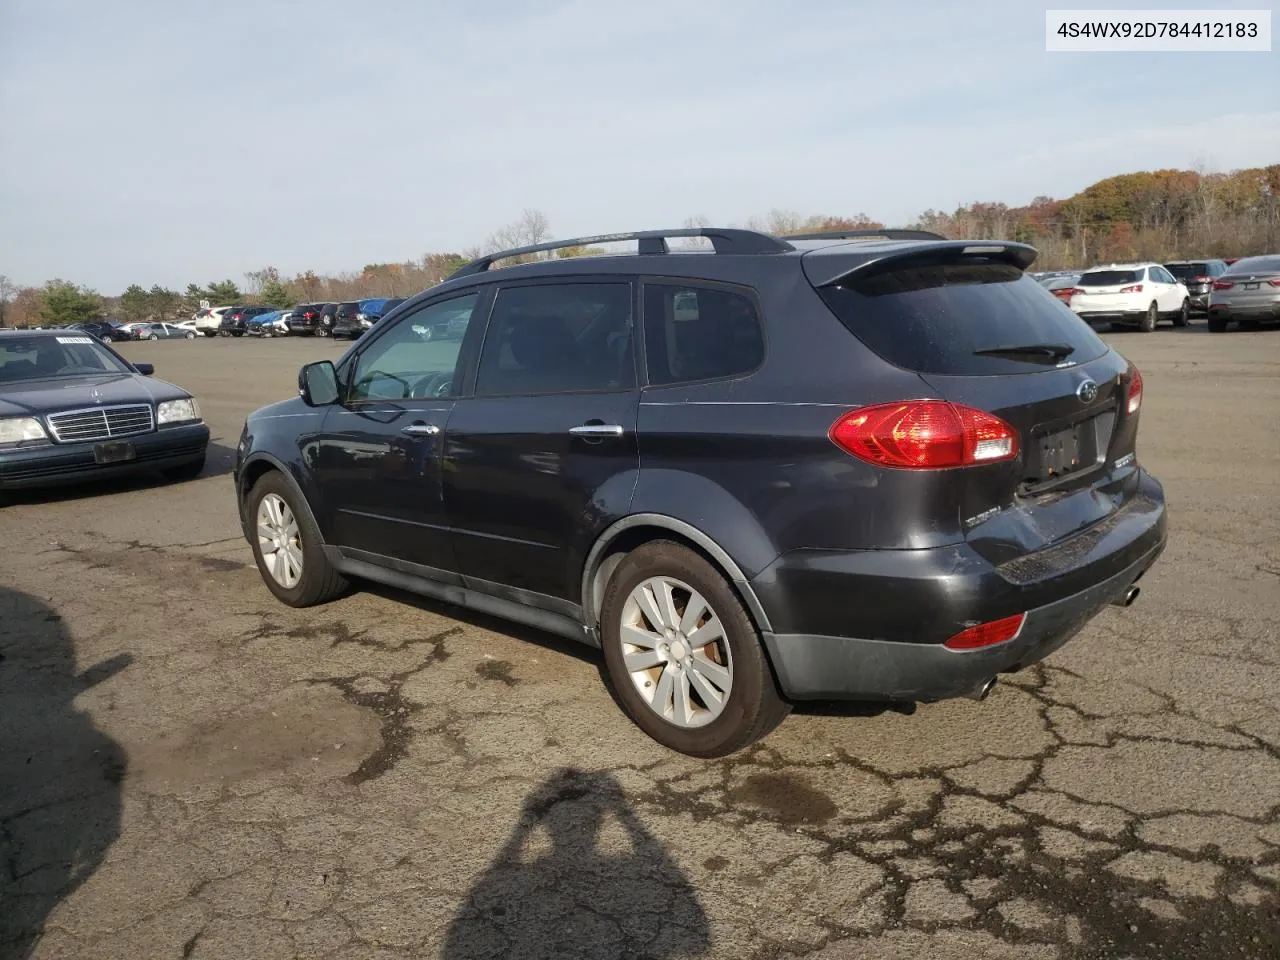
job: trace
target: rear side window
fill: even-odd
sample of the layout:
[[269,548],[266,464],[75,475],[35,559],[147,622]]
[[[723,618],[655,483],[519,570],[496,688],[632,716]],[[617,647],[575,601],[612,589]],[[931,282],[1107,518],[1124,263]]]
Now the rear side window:
[[1068,346],[1067,360],[1076,364],[1101,357],[1109,348],[1059,300],[1015,266],[996,262],[919,257],[899,260],[864,271],[818,291],[842,323],[873,351],[897,366],[921,373],[972,376],[1026,373],[1044,365],[1044,358],[1031,355],[980,355],[979,351],[1050,344]]
[[648,383],[658,385],[741,376],[756,369],[764,359],[764,338],[759,315],[754,302],[745,295],[717,288],[649,282],[644,285],[644,331]]
[[480,356],[475,392],[476,396],[499,396],[608,391],[632,388],[636,382],[631,311],[631,284],[617,282],[557,284],[502,288],[496,297]]
[[1080,279],[1079,285],[1093,287],[1136,283],[1142,281],[1144,270],[1102,270],[1086,272]]

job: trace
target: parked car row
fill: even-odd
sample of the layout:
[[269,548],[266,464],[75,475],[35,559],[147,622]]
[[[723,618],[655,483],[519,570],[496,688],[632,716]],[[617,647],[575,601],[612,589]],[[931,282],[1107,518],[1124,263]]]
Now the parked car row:
[[288,310],[278,310],[262,305],[239,305],[215,307],[200,310],[192,319],[198,331],[208,336],[276,336],[297,335],[357,339],[393,308],[404,302],[404,298],[367,298],[358,301],[301,303]]
[[1109,323],[1113,326],[1135,326],[1144,331],[1153,331],[1160,320],[1167,319],[1176,327],[1186,326],[1193,315],[1206,316],[1210,332],[1222,332],[1233,319],[1243,329],[1253,329],[1261,322],[1280,322],[1280,254],[1247,258],[1186,260],[1165,263],[1143,262],[1099,265],[1077,274],[1063,271],[1032,274],[1035,279],[1083,319],[1091,323]]

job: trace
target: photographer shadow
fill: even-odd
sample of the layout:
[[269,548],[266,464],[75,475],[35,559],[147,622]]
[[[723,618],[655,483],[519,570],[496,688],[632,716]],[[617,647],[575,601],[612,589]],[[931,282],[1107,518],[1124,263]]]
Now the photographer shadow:
[[127,654],[109,659],[77,674],[73,642],[55,612],[36,598],[0,586],[0,960],[29,957],[41,936],[50,912],[98,869],[121,830],[121,784],[126,768],[126,755],[118,743],[97,729],[89,715],[74,706],[77,695],[126,668],[133,659]]
[[709,947],[708,921],[694,889],[663,848],[629,809],[619,784],[611,775],[567,769],[556,773],[527,797],[520,820],[507,843],[474,887],[450,927],[441,956],[446,960],[569,958],[667,958],[700,956]]

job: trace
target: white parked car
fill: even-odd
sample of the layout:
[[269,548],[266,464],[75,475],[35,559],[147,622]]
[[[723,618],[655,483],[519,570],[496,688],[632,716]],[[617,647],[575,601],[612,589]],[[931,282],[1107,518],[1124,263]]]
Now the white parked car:
[[197,331],[209,337],[213,337],[218,335],[224,312],[234,309],[233,305],[206,309],[200,309],[190,320],[195,323]]
[[1134,263],[1096,266],[1084,272],[1075,285],[1070,300],[1070,309],[1089,323],[1109,322],[1114,326],[1120,325],[1135,326],[1145,332],[1153,331],[1160,319],[1170,319],[1175,327],[1184,327],[1188,323],[1190,304],[1188,289],[1162,265],[1155,263]]

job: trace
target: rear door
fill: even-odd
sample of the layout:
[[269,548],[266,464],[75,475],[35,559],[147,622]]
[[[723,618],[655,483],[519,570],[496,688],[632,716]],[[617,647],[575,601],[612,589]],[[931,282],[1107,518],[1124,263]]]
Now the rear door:
[[1160,312],[1171,313],[1179,310],[1183,301],[1186,297],[1186,290],[1178,279],[1162,266],[1153,266],[1148,269],[1149,274],[1158,285],[1159,293],[1158,303]]
[[595,279],[579,281],[536,282],[503,286],[497,291],[478,364],[473,395],[458,401],[448,424],[444,460],[445,503],[454,532],[454,548],[464,580],[481,590],[516,588],[531,593],[524,599],[552,610],[580,601],[581,546],[629,502],[639,464],[635,428],[637,410],[633,286],[629,280]]
[[1136,418],[1127,413],[1126,396],[1134,375],[1129,365],[1083,322],[1014,265],[983,256],[965,256],[956,247],[947,251],[889,259],[854,273],[819,291],[844,324],[882,358],[920,375],[934,396],[994,414],[1017,430],[1020,453],[1017,459],[954,471],[961,525],[973,546],[996,563],[1044,547],[1108,516],[1131,497]]

